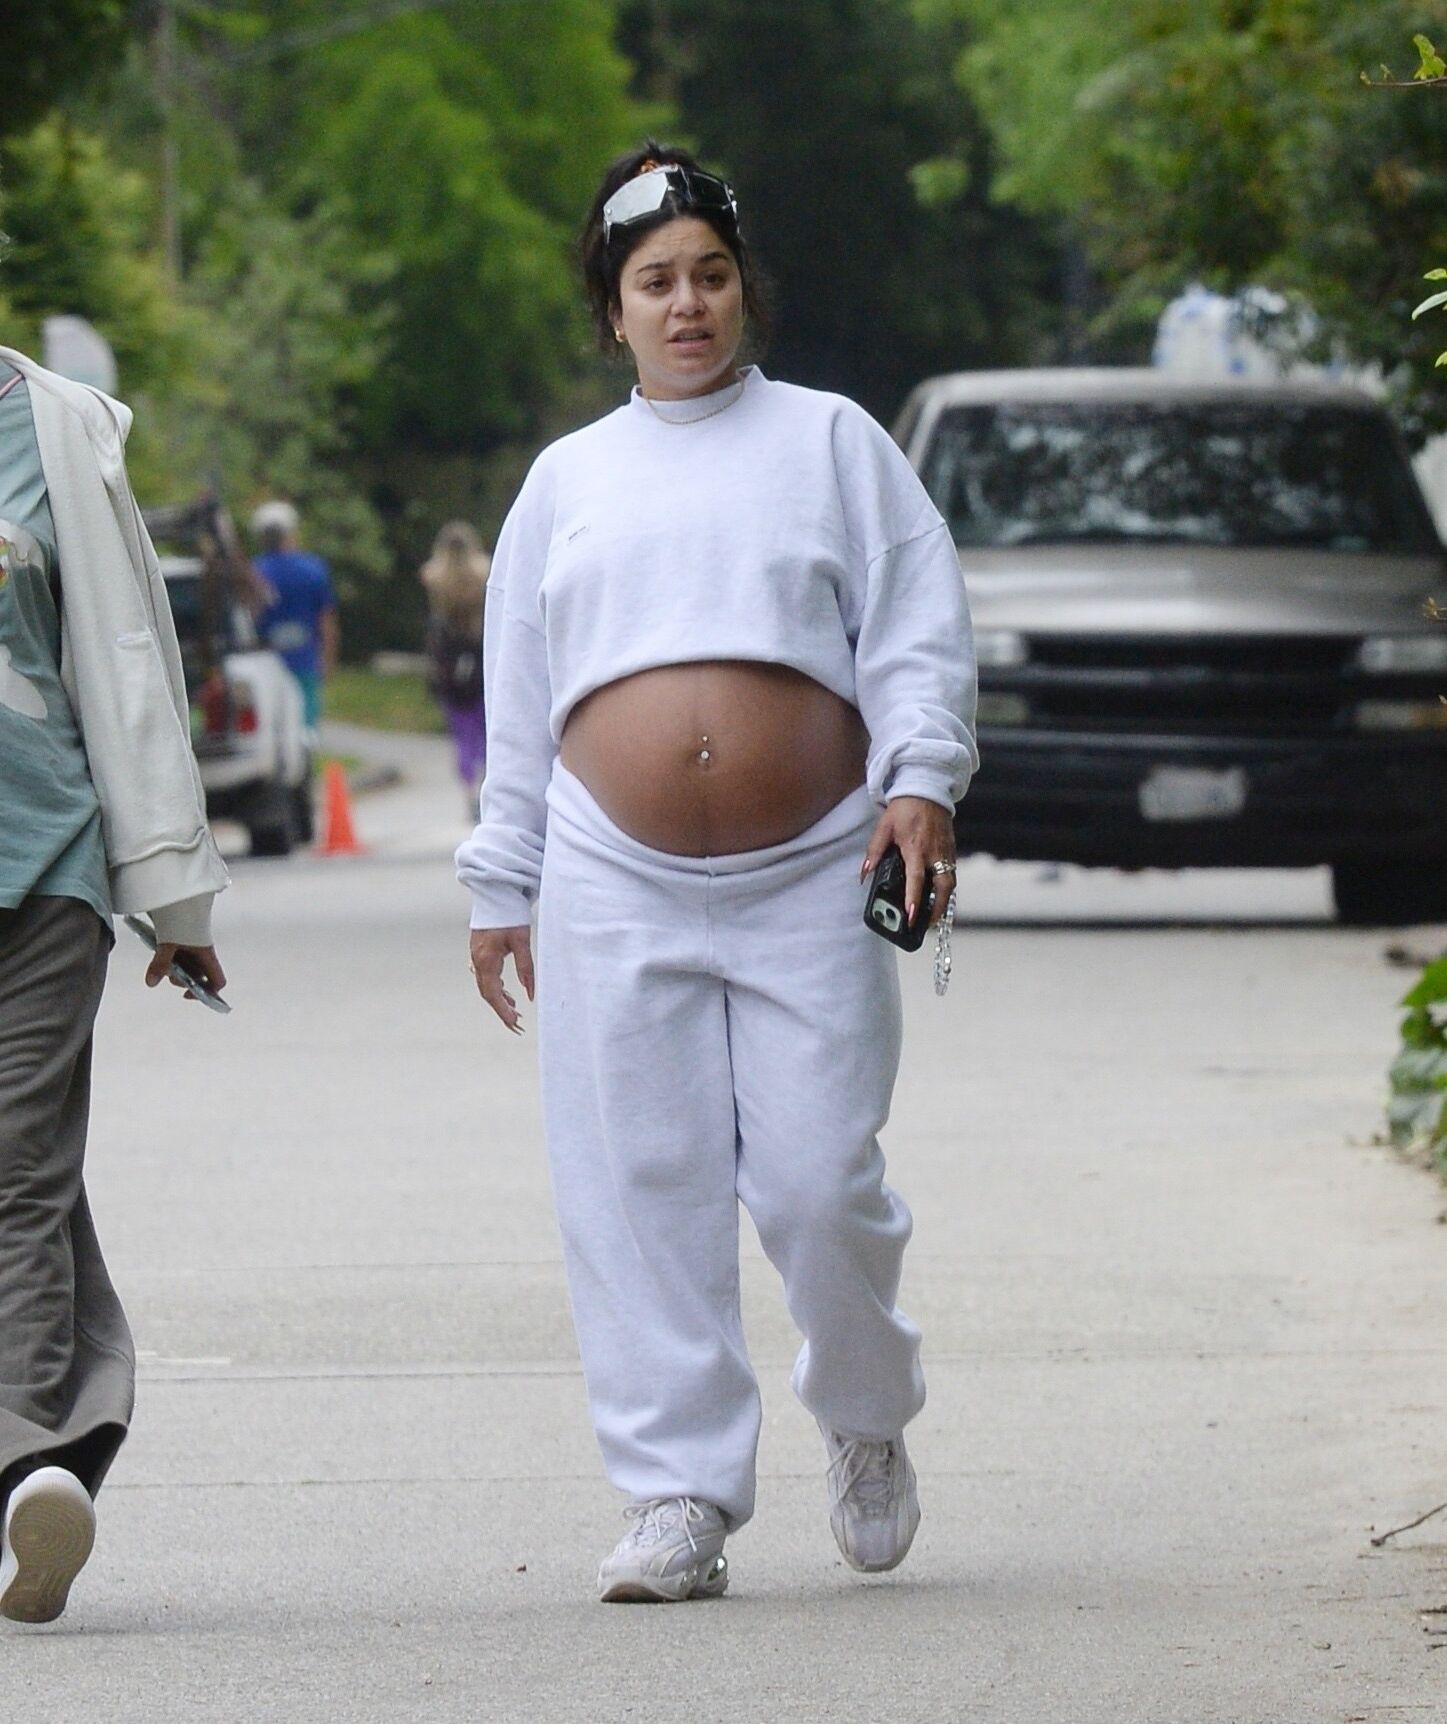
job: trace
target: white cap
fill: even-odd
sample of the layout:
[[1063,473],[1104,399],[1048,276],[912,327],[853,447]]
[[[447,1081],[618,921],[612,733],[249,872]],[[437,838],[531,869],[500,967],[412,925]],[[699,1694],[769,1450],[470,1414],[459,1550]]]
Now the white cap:
[[299,527],[299,515],[294,505],[282,499],[274,499],[261,503],[251,515],[251,528],[254,534],[261,535],[270,530],[274,530],[293,535]]

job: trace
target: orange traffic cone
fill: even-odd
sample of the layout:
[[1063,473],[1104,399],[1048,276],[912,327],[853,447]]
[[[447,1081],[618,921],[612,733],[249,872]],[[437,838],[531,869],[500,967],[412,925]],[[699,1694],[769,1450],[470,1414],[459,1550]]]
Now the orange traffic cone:
[[325,764],[323,782],[323,817],[322,834],[316,854],[331,856],[359,855],[364,853],[364,848],[356,837],[344,768],[339,761],[331,760]]

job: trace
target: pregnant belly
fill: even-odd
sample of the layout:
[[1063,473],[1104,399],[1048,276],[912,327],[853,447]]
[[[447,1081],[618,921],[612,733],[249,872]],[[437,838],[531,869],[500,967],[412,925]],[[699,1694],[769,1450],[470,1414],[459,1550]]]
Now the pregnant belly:
[[563,765],[583,782],[607,815],[636,841],[673,854],[695,856],[728,854],[784,842],[815,822],[864,780],[868,736],[856,708],[797,670],[757,663],[714,661],[661,667],[621,679],[592,693],[575,707],[565,726],[560,752]]

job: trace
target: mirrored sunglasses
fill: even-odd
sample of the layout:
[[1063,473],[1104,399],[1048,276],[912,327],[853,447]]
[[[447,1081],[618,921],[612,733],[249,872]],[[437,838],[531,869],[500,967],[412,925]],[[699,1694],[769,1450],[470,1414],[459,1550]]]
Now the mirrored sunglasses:
[[733,189],[719,177],[673,164],[667,164],[641,174],[626,183],[606,201],[602,214],[604,243],[608,243],[615,228],[624,227],[659,212],[671,192],[686,209],[712,210],[725,215],[735,229],[738,223],[737,205]]

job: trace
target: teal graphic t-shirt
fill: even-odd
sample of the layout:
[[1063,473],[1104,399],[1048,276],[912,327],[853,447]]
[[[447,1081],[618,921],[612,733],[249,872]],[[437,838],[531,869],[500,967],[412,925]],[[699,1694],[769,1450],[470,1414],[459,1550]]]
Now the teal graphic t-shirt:
[[58,599],[60,578],[52,520],[26,383],[0,361],[0,908],[15,908],[32,895],[79,898],[107,920],[111,912],[100,811],[79,729],[60,680],[61,624]]

